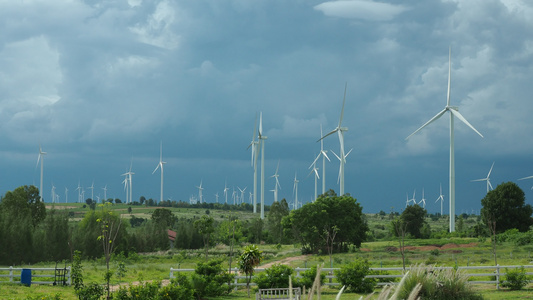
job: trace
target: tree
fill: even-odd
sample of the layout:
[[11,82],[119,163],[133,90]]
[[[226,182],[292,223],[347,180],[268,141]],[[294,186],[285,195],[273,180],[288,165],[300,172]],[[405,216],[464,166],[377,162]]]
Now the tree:
[[424,233],[421,229],[425,226],[429,226],[425,220],[426,214],[427,216],[427,211],[419,205],[415,204],[416,205],[407,206],[400,216],[400,220],[401,219],[405,227],[406,232],[410,234],[414,238],[420,238],[424,237]]
[[403,269],[405,272],[405,237],[407,233],[407,223],[403,220],[401,218],[397,218],[391,222],[392,228],[394,232],[394,234],[398,237],[401,256],[402,256],[402,261]]
[[15,219],[26,215],[30,215],[34,227],[46,218],[46,209],[44,203],[40,200],[39,191],[36,186],[30,185],[32,186],[22,186],[17,188],[13,191],[8,191],[2,199],[1,206],[9,215]]
[[240,271],[246,274],[246,278],[248,297],[250,297],[250,293],[249,284],[251,280],[251,276],[252,276],[254,272],[254,268],[261,263],[263,257],[262,253],[256,245],[249,245],[244,248],[242,254],[240,255],[239,266]]
[[499,184],[494,190],[488,192],[484,198],[481,201],[482,206],[481,213],[484,223],[489,226],[494,223],[497,224],[497,233],[504,232],[509,229],[516,228],[521,232],[525,232],[529,230],[529,226],[533,225],[533,220],[531,216],[533,212],[533,208],[530,204],[525,204],[525,196],[523,191],[513,182]]
[[174,216],[170,210],[169,209],[161,208],[157,208],[152,214],[152,220],[157,224],[162,226],[166,228],[170,227],[174,221]]
[[205,254],[206,262],[208,259],[208,254],[209,242],[211,234],[215,231],[214,224],[214,220],[211,216],[203,215],[202,217],[194,222],[194,226],[202,236],[203,238],[205,250]]
[[346,251],[349,244],[359,247],[366,238],[366,233],[369,228],[362,212],[362,206],[352,197],[348,193],[342,196],[338,196],[331,190],[321,195],[314,202],[305,204],[300,209],[291,211],[289,215],[283,219],[282,223],[288,234],[291,234],[293,239],[300,242],[304,252],[309,252],[316,253],[327,250],[327,240],[324,236],[324,232],[328,232],[331,238],[335,227],[338,228],[332,247],[338,251]]
[[287,202],[284,198],[279,202],[274,202],[270,208],[267,217],[267,227],[270,234],[272,238],[272,242],[277,243],[283,243],[284,239],[282,221],[283,217],[288,216],[290,211]]
[[101,218],[97,219],[100,224],[101,234],[98,238],[102,243],[106,264],[107,271],[105,276],[107,283],[107,298],[109,299],[110,295],[110,291],[109,287],[110,283],[110,279],[112,274],[109,269],[109,264],[111,256],[115,248],[117,240],[116,240],[122,224],[120,216],[118,216],[111,211],[108,207],[111,203],[100,204],[102,208],[102,213]]

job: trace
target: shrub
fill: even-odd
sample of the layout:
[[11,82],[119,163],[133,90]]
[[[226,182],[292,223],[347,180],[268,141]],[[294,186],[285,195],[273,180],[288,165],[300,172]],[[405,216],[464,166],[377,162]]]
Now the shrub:
[[506,276],[506,281],[501,284],[503,285],[501,286],[510,288],[512,290],[518,290],[522,289],[526,284],[527,286],[528,281],[525,269],[522,265],[520,268],[517,268],[513,270],[505,269],[506,273],[505,278]]
[[[317,270],[317,266],[314,266],[309,269],[301,273],[301,277],[297,277],[292,280],[293,287],[301,287],[311,288],[314,282],[316,276]],[[323,285],[326,276],[325,273],[321,273],[320,276],[320,284]]]
[[413,290],[419,285],[420,290],[417,295],[422,299],[453,299],[474,300],[483,299],[481,295],[475,293],[467,282],[468,278],[464,272],[453,269],[439,269],[432,266],[420,265],[411,267],[410,271],[405,278],[399,294],[399,299],[406,299]]
[[222,260],[211,260],[205,263],[198,263],[194,273],[191,277],[192,287],[194,290],[195,296],[199,299],[209,297],[216,297],[231,293],[232,286],[226,283],[231,282],[234,276],[226,271],[225,270],[222,265]]
[[91,284],[83,286],[82,288],[76,291],[76,293],[78,296],[80,300],[97,300],[99,299],[103,296],[104,292],[104,287],[96,283],[91,283]]
[[368,293],[372,292],[376,284],[376,280],[372,278],[365,278],[365,275],[371,275],[370,264],[367,260],[359,259],[359,258],[347,265],[342,266],[336,273],[337,278],[341,284],[346,286],[347,291],[351,291],[357,293]]
[[286,265],[278,264],[274,264],[272,267],[268,268],[263,272],[259,273],[254,280],[260,289],[277,288],[288,288],[289,284],[289,277],[293,274],[293,269]]

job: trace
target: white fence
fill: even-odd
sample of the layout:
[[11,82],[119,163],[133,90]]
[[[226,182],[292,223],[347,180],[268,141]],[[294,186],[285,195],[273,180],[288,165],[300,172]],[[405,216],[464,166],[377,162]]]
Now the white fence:
[[[31,284],[55,284],[59,285],[63,284],[59,278],[62,275],[61,272],[64,272],[64,278],[67,285],[71,285],[71,267],[69,266],[65,268],[16,268],[12,267],[6,268],[0,268],[0,283],[7,282],[11,282],[20,283],[20,279],[21,275],[23,269],[30,269],[32,274],[31,277]],[[50,280],[39,280],[42,278],[52,279]],[[9,281],[2,279],[4,278],[9,278]]]
[[[467,281],[471,284],[495,284],[498,289],[503,280],[502,276],[506,276],[505,269],[514,270],[514,269],[523,267],[527,270],[533,268],[533,265],[513,266],[474,266],[458,267],[459,270],[464,270],[467,276],[474,279]],[[403,276],[403,268],[399,267],[392,268],[370,268],[376,272],[384,271],[388,273],[388,274],[371,275],[365,276],[369,278],[386,279],[390,279],[393,281]],[[339,285],[341,284],[335,281],[336,277],[333,273],[340,268],[322,268],[322,272],[326,273],[326,281],[325,285]],[[230,272],[236,274],[234,281],[234,286],[244,286],[247,284],[239,279],[246,279],[246,276],[240,275],[238,268],[232,268]],[[170,279],[175,278],[174,273],[177,272],[193,272],[195,269],[178,269],[170,268]],[[298,267],[294,269],[297,277],[301,277],[300,273],[310,269],[311,268],[300,268]],[[256,268],[255,273],[264,272],[265,268]],[[453,267],[435,267],[435,269],[453,269]],[[385,285],[389,282],[379,282],[378,285]],[[252,281],[249,285],[256,285],[253,281],[254,276],[252,276]],[[526,272],[526,275],[533,275],[533,272]],[[479,280],[484,278],[487,280]],[[411,268],[405,268],[408,270]]]

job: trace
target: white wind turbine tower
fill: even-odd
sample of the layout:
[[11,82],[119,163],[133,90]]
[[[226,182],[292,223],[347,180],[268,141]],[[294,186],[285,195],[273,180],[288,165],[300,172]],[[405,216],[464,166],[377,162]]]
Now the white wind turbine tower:
[[[312,168],[311,172],[308,175],[308,176],[314,173],[314,198],[313,203],[317,198],[317,180],[320,179],[318,172],[318,169],[317,169],[315,164],[316,160],[315,161],[309,168],[313,167]],[[319,155],[320,157],[320,154]]]
[[41,197],[41,201],[45,202],[42,196],[43,182],[43,165],[44,157],[42,157],[48,153],[42,151],[42,148],[40,144],[39,145],[39,153],[36,168],[39,163],[40,160],[41,164],[40,177],[40,181],[39,196]]
[[81,189],[80,182],[79,182],[77,187],[76,189],[78,192],[78,203],[81,203]]
[[95,202],[94,201],[94,180],[92,184],[89,188],[88,186],[88,189],[91,189],[91,201]]
[[[353,148],[349,150],[349,152],[344,155],[344,159],[345,160],[341,160],[341,157],[338,155],[332,150],[331,151],[334,155],[339,161],[341,164],[342,162],[342,161],[346,162],[346,159],[351,152],[352,152]],[[344,168],[339,168],[338,180],[337,183],[340,183],[341,179],[341,176],[342,178],[344,177],[340,175],[342,174],[340,173],[344,174],[343,173]]]
[[225,182],[225,187],[223,191],[225,199],[225,204],[227,204],[228,197],[228,193],[227,193],[229,189],[227,186],[227,182]]
[[203,180],[201,180],[201,182],[199,186],[197,186],[197,187],[199,191],[198,190],[199,199],[199,203],[201,204],[203,200],[202,192],[204,188],[202,188],[202,184]]
[[443,214],[443,203],[444,199],[442,193],[442,185],[440,185],[440,194],[436,201],[434,202],[438,202],[440,199],[441,203],[441,217]]
[[426,203],[426,199],[424,197],[424,190],[423,188],[422,198],[420,202],[418,202],[418,204],[423,203],[422,207],[425,208]]
[[254,170],[253,189],[253,213],[257,213],[257,160],[259,152],[259,148],[260,140],[256,141],[255,139],[257,123],[257,113],[255,119],[253,132],[252,136],[252,140],[248,147],[248,148],[252,147],[251,154],[251,163]]
[[279,161],[280,163],[279,159],[278,162],[275,174],[270,177],[276,178],[275,179],[275,185],[274,190],[270,190],[274,192],[274,202],[278,202],[278,186],[280,190],[281,188],[278,178],[279,176],[278,172],[279,168]]
[[298,205],[298,186],[299,180],[297,180],[297,173],[295,173],[294,184],[293,189],[293,193],[295,197],[294,202],[294,209],[297,209]]
[[451,65],[451,48],[450,46],[449,55],[449,67],[448,78],[447,101],[445,108],[423,125],[406,138],[406,140],[431,123],[438,119],[447,112],[451,113],[450,114],[450,156],[449,179],[449,188],[450,206],[449,231],[454,233],[455,229],[455,170],[454,147],[454,117],[456,117],[477,133],[479,136],[483,137],[459,112],[458,107],[452,106],[450,104],[450,97]]
[[126,177],[124,179],[122,182],[124,185],[124,189],[126,192],[126,203],[128,203],[129,199],[129,190],[128,177],[127,173],[121,175]]
[[107,185],[106,185],[102,188],[104,191],[104,202],[107,201]]
[[163,172],[163,165],[167,162],[162,161],[162,142],[161,140],[160,147],[160,160],[158,164],[154,170],[152,174],[153,174],[158,170],[156,169],[160,168],[161,174],[160,193],[160,202],[164,200],[163,195],[163,185],[164,181]]
[[[125,184],[125,188],[128,189],[129,187],[129,193],[127,189],[127,198],[126,203],[132,203],[132,175],[136,174],[133,172],[132,171],[132,163],[131,161],[129,171],[123,174],[122,175],[122,176],[126,176],[126,178],[124,182]],[[129,199],[128,197],[129,195]]]
[[[322,156],[322,194],[325,194],[326,185],[325,184],[326,173],[325,168],[325,160],[331,161],[327,155],[327,151],[323,149],[323,139],[321,138],[320,140],[321,144],[321,148],[320,152],[315,159],[311,165],[311,166],[315,165],[318,159]],[[320,135],[322,138],[323,134],[322,129],[322,125],[320,125]],[[315,196],[315,200],[317,198],[316,194]]]
[[219,195],[218,192],[215,194],[214,195],[216,199],[216,203],[218,204]]
[[68,189],[69,188],[65,187],[65,203],[68,203]]
[[264,188],[265,190],[264,183],[264,151],[265,141],[267,137],[263,135],[262,128],[262,111],[260,114],[259,128],[258,135],[258,139],[261,146],[261,196],[260,200],[261,200],[260,214],[260,218],[264,220]]
[[244,193],[247,188],[246,186],[244,189],[241,189],[239,186],[238,189],[241,192],[240,201],[241,204],[244,203]]
[[494,161],[488,173],[486,178],[479,179],[473,180],[471,181],[473,182],[482,181],[486,181],[487,189],[487,193],[493,188],[490,182],[490,175],[494,165]]
[[52,182],[52,186],[51,193],[52,203],[55,203],[56,202],[56,198],[55,191],[56,188]]
[[319,141],[332,134],[337,132],[339,138],[340,148],[340,155],[338,156],[340,161],[339,175],[340,191],[340,196],[344,195],[344,170],[346,161],[345,159],[347,155],[345,155],[344,146],[344,132],[349,130],[347,127],[342,127],[342,123],[344,111],[345,102],[347,85],[346,83],[345,88],[343,102],[341,113],[338,126],[333,130],[319,139]]

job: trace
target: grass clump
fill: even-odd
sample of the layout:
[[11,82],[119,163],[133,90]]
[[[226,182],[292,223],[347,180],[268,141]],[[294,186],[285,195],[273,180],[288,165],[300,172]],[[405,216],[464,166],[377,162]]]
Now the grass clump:
[[472,300],[483,299],[482,296],[473,291],[467,281],[468,277],[464,272],[450,268],[445,269],[421,264],[412,267],[403,284],[399,293],[399,298],[404,299],[408,298],[412,290],[420,284],[420,289],[418,296],[423,299],[457,299]]

